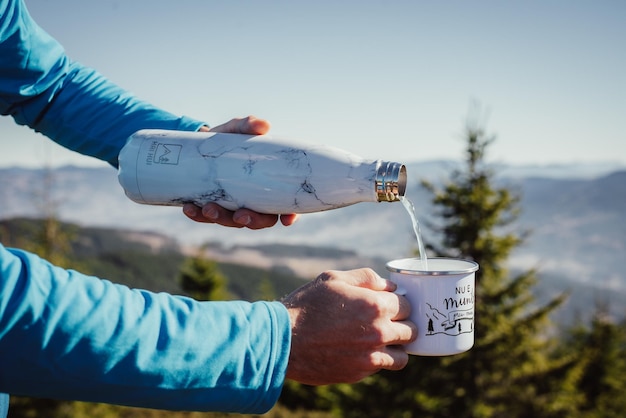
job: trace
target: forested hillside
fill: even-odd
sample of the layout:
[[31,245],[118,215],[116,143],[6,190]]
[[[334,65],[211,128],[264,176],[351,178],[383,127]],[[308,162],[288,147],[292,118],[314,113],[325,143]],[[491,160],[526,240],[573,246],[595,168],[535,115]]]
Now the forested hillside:
[[[70,247],[67,253],[67,267],[134,288],[140,288],[157,292],[163,291],[175,294],[185,294],[178,280],[180,269],[186,257],[177,243],[172,239],[156,233],[131,231],[106,228],[81,227],[66,223],[59,223],[60,234],[67,238]],[[233,298],[251,301],[270,297],[279,298],[302,284],[304,280],[288,271],[266,270],[260,268],[227,262],[217,262],[219,269],[226,278],[229,292]],[[44,228],[45,220],[22,218],[0,220],[0,241],[6,246],[13,246],[34,251]],[[267,295],[268,282],[271,282],[272,295]]]

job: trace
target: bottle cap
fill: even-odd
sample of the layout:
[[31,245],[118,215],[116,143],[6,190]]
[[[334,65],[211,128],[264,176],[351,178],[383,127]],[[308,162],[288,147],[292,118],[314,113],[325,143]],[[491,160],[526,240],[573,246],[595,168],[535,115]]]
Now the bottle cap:
[[375,182],[377,200],[380,202],[384,201],[389,202],[399,201],[401,197],[405,196],[407,175],[406,172],[406,167],[402,164],[394,162],[387,162],[381,161],[377,170]]

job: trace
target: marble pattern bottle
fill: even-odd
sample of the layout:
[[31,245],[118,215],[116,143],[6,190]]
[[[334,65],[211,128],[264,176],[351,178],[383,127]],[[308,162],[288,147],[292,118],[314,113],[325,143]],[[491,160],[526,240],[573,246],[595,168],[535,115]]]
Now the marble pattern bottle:
[[119,181],[130,199],[141,204],[179,206],[190,201],[200,206],[213,201],[230,210],[244,207],[263,213],[309,213],[339,208],[361,202],[399,201],[406,191],[406,167],[399,163],[365,159],[335,147],[264,136],[202,132],[190,132],[159,130],[141,130],[131,136],[119,155]]

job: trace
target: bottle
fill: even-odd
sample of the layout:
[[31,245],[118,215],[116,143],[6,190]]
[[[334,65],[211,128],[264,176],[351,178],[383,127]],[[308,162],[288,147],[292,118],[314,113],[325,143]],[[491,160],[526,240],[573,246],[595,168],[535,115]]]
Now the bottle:
[[361,202],[399,201],[406,189],[406,168],[402,164],[377,160],[366,160],[338,148],[260,135],[249,135],[206,132],[191,132],[160,130],[142,130],[133,134],[120,152],[118,178],[128,197],[139,204],[179,206],[189,202],[202,206],[209,202],[214,202],[229,210],[248,208],[261,213],[277,214],[318,212],[343,207]]

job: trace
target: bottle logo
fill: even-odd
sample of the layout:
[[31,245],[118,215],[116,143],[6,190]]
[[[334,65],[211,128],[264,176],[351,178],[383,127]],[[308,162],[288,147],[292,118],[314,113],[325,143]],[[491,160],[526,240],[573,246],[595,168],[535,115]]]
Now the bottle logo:
[[163,164],[176,165],[178,164],[182,148],[182,145],[178,144],[169,144],[159,143],[155,151],[153,162],[156,164]]

